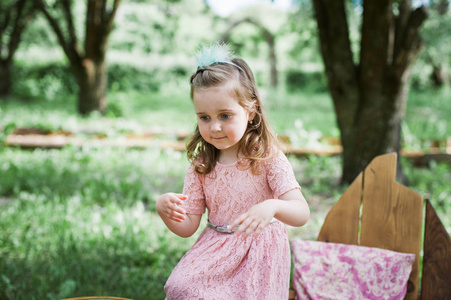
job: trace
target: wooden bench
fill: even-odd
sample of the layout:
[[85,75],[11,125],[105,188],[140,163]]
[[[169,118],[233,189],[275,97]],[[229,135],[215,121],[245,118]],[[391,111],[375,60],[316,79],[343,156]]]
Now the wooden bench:
[[[397,157],[396,152],[376,157],[354,181],[331,209],[326,218],[318,236],[317,241],[349,244],[380,248],[407,253],[414,253],[416,257],[408,282],[406,299],[451,299],[451,242],[450,237],[429,201],[425,200],[426,204],[424,235],[422,235],[424,202],[421,195],[396,182],[396,173]],[[423,260],[421,278],[421,293],[419,293],[420,265],[420,253],[423,240]],[[290,290],[289,299],[295,299],[295,292]]]

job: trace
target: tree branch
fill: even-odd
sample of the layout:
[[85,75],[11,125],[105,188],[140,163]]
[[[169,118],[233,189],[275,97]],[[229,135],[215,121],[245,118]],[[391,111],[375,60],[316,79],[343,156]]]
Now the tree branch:
[[0,6],[0,8],[4,9],[5,18],[3,23],[0,23],[0,37],[3,35],[10,21],[11,14],[7,12],[10,12],[14,10],[14,6],[18,4],[17,0],[16,2],[12,3],[10,7],[7,7],[3,8]]
[[106,26],[106,35],[108,35],[111,31],[113,27],[113,25],[114,19],[121,1],[122,0],[114,0],[114,3],[111,12],[108,13],[108,16]]
[[428,16],[428,12],[426,6],[421,6],[413,11],[410,15],[405,26],[405,30],[400,30],[405,33],[402,35],[402,39],[399,43],[399,47],[395,53],[393,65],[397,72],[404,72],[414,59],[421,49],[422,41],[419,33],[421,28],[422,23],[426,20]]
[[79,52],[78,52],[76,48],[72,48],[65,38],[62,30],[58,22],[49,12],[45,3],[41,0],[35,0],[38,8],[45,16],[56,35],[59,43],[69,60],[73,63],[79,63],[81,60],[81,56]]
[[96,44],[97,44],[96,48],[99,50],[98,55],[104,55],[107,42],[109,35],[113,29],[114,19],[115,15],[120,4],[121,0],[115,0],[111,9],[108,11],[107,4],[107,0],[102,0],[101,6],[101,10],[99,11],[100,17],[100,22],[97,27],[97,35]]
[[228,43],[228,42],[230,38],[230,32],[237,26],[245,22],[250,22],[250,18],[248,17],[245,18],[233,21],[230,21],[228,26],[219,40],[219,42],[221,42]]
[[346,87],[351,86],[356,86],[357,80],[356,68],[353,59],[353,55],[349,38],[348,24],[346,18],[345,6],[343,0],[313,0],[319,35],[320,46],[325,67],[331,90],[340,91],[340,93],[346,93]]
[[3,13],[5,18],[3,22],[1,23],[0,24],[0,61],[6,61],[8,58],[9,52],[4,60],[2,57],[3,47],[2,38],[5,33],[5,32],[8,27],[9,22],[10,24],[11,13],[8,12],[14,11],[14,6],[17,5],[17,2],[13,2],[9,7],[3,6],[5,7],[1,7],[5,4],[0,4],[0,8],[5,12]]
[[356,112],[359,107],[359,101],[358,78],[357,69],[353,61],[353,55],[349,38],[349,32],[345,9],[344,0],[312,0],[313,2],[318,29],[320,46],[330,91],[332,97],[337,118],[338,125],[341,131],[342,139],[352,134],[351,129],[355,121]]
[[18,47],[20,43],[22,34],[26,26],[31,20],[35,8],[31,1],[28,7],[27,6],[28,0],[19,0],[17,3],[17,9],[16,7],[17,12],[12,31],[10,41],[8,47],[8,55],[5,61],[12,61],[14,54]]
[[63,1],[62,2],[63,12],[65,16],[67,21],[67,25],[69,36],[68,46],[73,49],[77,49],[77,53],[78,52],[80,51],[78,45],[77,39],[75,31],[75,28],[73,20],[73,16],[71,12],[71,7],[72,1],[70,0],[65,0]]
[[101,23],[103,24],[107,23],[108,19],[108,15],[107,11],[106,6],[108,0],[102,0],[101,9],[100,8],[101,14]]
[[87,58],[91,58],[95,56],[96,52],[94,49],[96,48],[96,42],[98,39],[98,25],[101,21],[99,14],[99,6],[98,8],[99,0],[88,0],[87,7],[86,25],[85,42],[85,53]]
[[381,82],[387,63],[389,53],[388,48],[390,33],[390,25],[393,21],[391,0],[365,0],[363,3],[363,16],[361,45],[360,56],[360,73],[363,90],[370,92],[378,87],[376,85]]

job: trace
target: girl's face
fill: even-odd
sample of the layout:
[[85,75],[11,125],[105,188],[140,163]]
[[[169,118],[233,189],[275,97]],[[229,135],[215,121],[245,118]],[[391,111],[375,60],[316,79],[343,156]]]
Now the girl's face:
[[194,105],[198,120],[198,125],[200,133],[204,140],[212,145],[222,152],[220,157],[225,155],[230,158],[238,158],[238,143],[245,133],[248,123],[251,119],[249,112],[241,106],[235,98],[233,98],[227,90],[219,87],[210,88],[194,91],[193,98]]

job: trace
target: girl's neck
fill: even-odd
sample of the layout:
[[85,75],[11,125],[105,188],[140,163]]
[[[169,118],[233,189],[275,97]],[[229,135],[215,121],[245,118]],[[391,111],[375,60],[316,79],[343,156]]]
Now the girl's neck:
[[243,155],[238,153],[235,151],[233,151],[221,150],[219,155],[218,162],[223,165],[228,165],[233,164],[239,160],[243,157]]

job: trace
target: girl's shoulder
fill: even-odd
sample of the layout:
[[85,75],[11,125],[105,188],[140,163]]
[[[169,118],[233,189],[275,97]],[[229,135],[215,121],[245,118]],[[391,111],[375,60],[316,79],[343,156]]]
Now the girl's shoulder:
[[275,168],[284,168],[288,166],[289,164],[288,160],[286,156],[282,150],[278,148],[276,148],[269,152],[268,153],[264,160],[260,162],[260,170],[264,170],[266,172],[273,170]]
[[270,153],[269,152],[266,158],[267,158],[265,162],[267,164],[272,164],[276,163],[281,160],[287,160],[287,158],[283,151],[282,150],[278,148],[274,148]]

